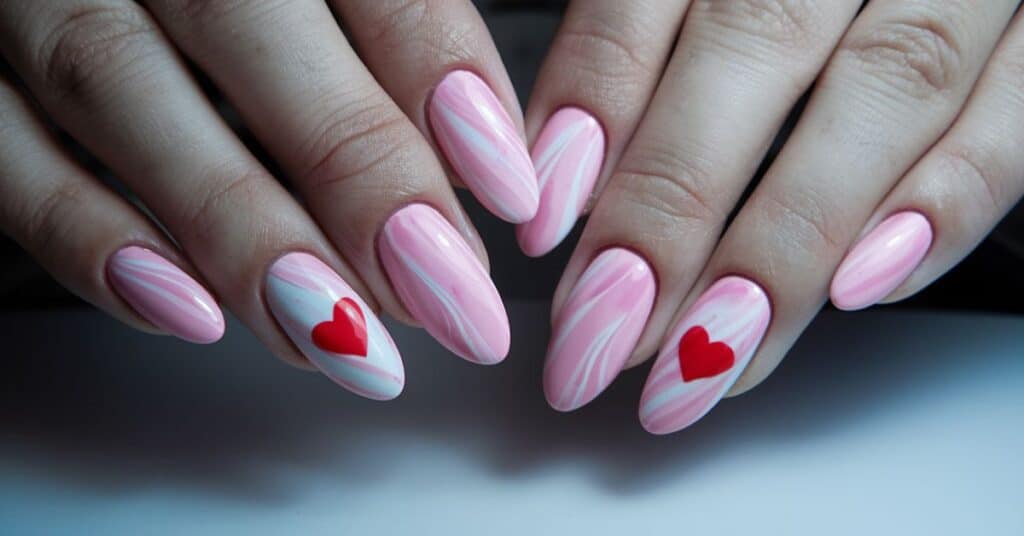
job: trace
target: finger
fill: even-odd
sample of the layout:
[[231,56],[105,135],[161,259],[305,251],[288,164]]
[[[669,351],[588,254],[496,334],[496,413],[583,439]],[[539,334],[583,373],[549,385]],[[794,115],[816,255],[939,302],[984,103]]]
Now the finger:
[[[903,173],[933,144],[954,119],[1010,17],[1016,1],[988,2],[981,8],[971,1],[936,3],[923,0],[869,4],[850,28],[821,78],[810,104],[777,160],[733,222],[708,263],[691,296],[705,294],[706,303],[689,297],[680,311],[681,319],[668,333],[641,400],[640,416],[645,428],[654,433],[667,433],[686,427],[707,412],[728,391],[742,393],[766,377],[823,304],[832,271],[875,206]],[[687,360],[700,360],[702,352],[682,350],[691,328],[706,328],[710,343],[723,342],[734,357],[708,377],[686,377]],[[767,294],[756,321],[751,321],[750,309],[725,307],[757,289]],[[717,294],[714,282],[729,274],[741,275],[748,293]],[[721,315],[715,322],[703,312],[708,303]]]
[[[727,216],[742,193],[790,109],[813,80],[860,3],[855,1],[834,0],[816,3],[796,3],[780,13],[771,8],[774,3],[762,3],[766,10],[754,17],[748,10],[750,3],[695,2],[688,15],[676,50],[649,108],[593,212],[556,293],[553,310],[556,337],[570,328],[564,321],[577,313],[566,304],[586,266],[605,248],[622,247],[635,251],[656,275],[658,289],[653,309],[641,312],[643,329],[632,335],[624,353],[604,354],[615,372],[652,354],[676,310],[701,270],[720,235]],[[581,353],[550,354],[549,359],[581,362]],[[589,310],[619,306],[612,301]]]
[[[228,95],[262,143],[281,164],[307,202],[309,210],[389,312],[418,321],[447,348],[474,362],[494,363],[506,357],[510,338],[503,304],[483,265],[484,252],[427,142],[373,78],[343,37],[324,3],[314,0],[298,0],[261,6],[258,2],[208,3],[198,11],[194,3],[154,2],[152,8],[167,30]],[[392,242],[380,233],[409,214],[436,234],[407,236],[429,257],[430,262],[406,272],[376,250]],[[430,206],[439,216],[410,207]],[[425,247],[437,240],[448,247]],[[475,250],[466,242],[478,242]]]
[[[354,392],[377,399],[393,398],[401,391],[404,380],[400,358],[370,307],[342,279],[357,285],[358,279],[341,261],[303,209],[267,173],[215,114],[151,19],[137,4],[124,1],[84,1],[40,4],[0,3],[0,18],[6,26],[0,40],[6,54],[50,116],[108,165],[147,205],[233,311],[254,330],[275,354],[294,363],[306,363],[304,354],[328,376]],[[313,320],[332,322],[336,305],[346,299],[355,304],[366,324],[352,325],[352,332],[382,339],[367,342],[365,356],[332,351],[333,346],[313,345]],[[290,334],[299,326],[306,340],[291,342],[268,313],[263,291],[267,274],[291,282],[290,316],[280,324]],[[294,255],[314,255],[331,266],[309,276],[310,282],[280,275]]]
[[516,223],[529,220],[537,210],[538,194],[535,175],[523,140],[521,114],[516,96],[489,32],[473,5],[467,0],[442,1],[374,0],[331,0],[348,30],[361,56],[386,91],[427,138],[434,141],[455,173],[482,204],[498,217]]
[[956,123],[901,181],[879,206],[865,228],[870,229],[847,254],[833,277],[830,290],[832,302],[841,309],[851,310],[864,308],[880,301],[889,302],[905,298],[924,288],[963,259],[983,239],[1024,193],[1024,153],[1019,149],[1024,136],[1024,16],[1019,15],[993,56]]
[[622,2],[618,0],[576,0],[571,2],[537,78],[527,113],[527,132],[534,141],[532,155],[537,171],[541,194],[538,212],[532,220],[517,227],[517,237],[523,251],[529,256],[541,256],[553,249],[565,238],[592,198],[596,198],[630,139],[655,90],[676,38],[689,0]]
[[155,327],[191,342],[212,344],[224,333],[224,319],[218,304],[195,278],[195,271],[141,214],[89,176],[71,161],[26,102],[7,82],[0,78],[0,229],[20,244],[68,289],[122,321],[141,330],[153,332]]

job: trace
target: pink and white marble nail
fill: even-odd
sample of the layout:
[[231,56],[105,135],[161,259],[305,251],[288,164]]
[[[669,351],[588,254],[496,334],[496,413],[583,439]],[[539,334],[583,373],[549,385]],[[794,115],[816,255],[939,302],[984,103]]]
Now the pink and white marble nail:
[[374,313],[352,288],[329,267],[317,258],[307,253],[295,252],[282,256],[270,267],[266,280],[266,299],[275,318],[301,352],[330,379],[356,394],[375,400],[389,400],[399,396],[404,386],[404,370],[400,355],[389,333]]
[[186,341],[203,344],[215,342],[221,338],[225,329],[225,322],[221,310],[213,298],[200,284],[178,267],[151,250],[136,246],[127,246],[112,255],[107,264],[108,279],[116,292],[142,316],[157,327]]
[[771,307],[767,296],[759,286],[747,279],[735,276],[726,276],[714,283],[695,303],[672,332],[650,372],[641,398],[639,417],[644,428],[653,434],[666,434],[680,430],[699,420],[715,405],[736,381],[753,356],[767,329],[771,316]]
[[601,169],[604,157],[605,145],[604,131],[595,118],[581,109],[570,107],[559,110],[548,121],[534,145],[532,156],[537,175],[540,192],[540,201],[537,213],[533,219],[517,227],[517,236],[521,248],[527,255],[536,257],[546,254],[557,246],[568,234],[584,209]]
[[838,308],[844,310],[857,310],[873,305],[892,293],[919,265],[929,250],[933,239],[932,227],[926,217],[917,212],[905,211],[889,216],[854,246],[837,269],[832,281],[830,292],[832,302]]
[[396,293],[416,320],[445,347],[467,360],[481,364],[495,364],[506,358],[510,343],[509,323],[502,301],[487,272],[468,245],[441,214],[425,204],[413,203],[394,213],[384,225],[379,242],[379,252],[382,263]]
[[645,260],[631,251],[621,248],[612,248],[598,255],[580,277],[554,323],[554,331],[544,372],[544,393],[550,405],[561,412],[574,410],[590,402],[602,392],[618,374],[634,349],[645,325],[653,304],[656,286],[652,270]]
[[535,172],[528,152],[516,126],[494,93],[482,79],[472,72],[458,70],[448,73],[435,89],[429,105],[429,119],[437,142],[453,169],[481,203],[497,216],[512,223],[520,223],[530,220],[537,211],[539,194]]

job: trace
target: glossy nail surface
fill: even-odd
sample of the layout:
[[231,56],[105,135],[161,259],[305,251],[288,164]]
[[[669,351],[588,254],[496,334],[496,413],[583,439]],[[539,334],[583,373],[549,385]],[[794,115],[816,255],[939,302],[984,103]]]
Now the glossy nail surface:
[[528,256],[541,256],[555,248],[568,234],[584,209],[601,169],[605,148],[605,135],[600,125],[591,115],[577,108],[564,108],[553,115],[546,124],[533,148],[532,156],[537,175],[540,192],[539,208],[533,219],[517,227],[517,237],[521,248]]
[[380,257],[394,289],[410,313],[445,347],[467,360],[482,364],[494,364],[504,359],[509,349],[510,339],[508,319],[500,297],[488,274],[468,245],[442,215],[427,205],[416,203],[404,207],[391,216],[384,226],[379,243]]
[[390,400],[399,395],[404,385],[404,368],[396,346],[386,329],[366,303],[329,267],[317,258],[307,253],[295,252],[283,256],[271,266],[266,279],[266,296],[269,307],[279,324],[303,354],[329,378],[354,393],[375,400]]
[[544,391],[550,405],[560,411],[571,411],[588,403],[601,393],[619,373],[634,349],[650,313],[655,293],[655,280],[649,265],[641,257],[626,249],[614,248],[605,251],[595,258],[579,279],[554,323],[554,331],[544,372]]
[[119,250],[110,257],[107,266],[108,279],[117,293],[141,315],[157,327],[184,340],[202,344],[212,343],[220,339],[225,329],[224,317],[215,300],[201,285],[175,265],[149,249],[136,246],[129,246]]
[[498,217],[513,223],[525,222],[533,217],[537,210],[539,197],[536,176],[529,154],[512,120],[493,92],[483,80],[471,72],[459,70],[449,73],[435,89],[429,105],[429,119],[437,142],[451,166],[479,201]]
[[680,430],[697,421],[713,407],[736,381],[754,354],[770,322],[771,310],[768,298],[758,285],[742,277],[728,276],[716,281],[694,304],[672,332],[654,365],[647,380],[640,403],[640,420],[645,429],[654,434],[665,434]]
[[895,214],[886,219],[854,246],[840,265],[832,281],[830,293],[833,304],[842,310],[857,310],[873,305],[887,296],[899,286],[919,265],[931,246],[933,234],[929,220],[919,213],[908,211]]

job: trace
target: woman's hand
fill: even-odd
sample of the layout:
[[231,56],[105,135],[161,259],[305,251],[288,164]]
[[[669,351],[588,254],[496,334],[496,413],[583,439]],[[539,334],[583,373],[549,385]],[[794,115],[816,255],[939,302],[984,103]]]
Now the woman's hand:
[[[598,199],[556,294],[553,312],[554,334],[545,373],[545,392],[554,408],[571,411],[595,398],[623,368],[640,362],[661,346],[640,402],[640,419],[649,432],[666,433],[684,428],[704,415],[724,395],[748,390],[769,374],[829,296],[839,308],[852,309],[898,300],[919,291],[962,259],[1021,197],[1024,187],[1024,24],[1017,0],[875,0],[862,8],[861,0],[668,0],[660,1],[574,0],[540,74],[526,117],[541,189],[539,216],[518,230],[523,250],[535,256],[547,252],[563,238],[591,197]],[[787,143],[748,198],[741,197],[785,118],[816,80],[809,102]]]
[[[455,172],[497,216],[516,223],[530,219],[538,206],[535,178],[523,141],[519,106],[489,34],[469,0],[445,1],[315,0],[82,0],[0,2],[0,51],[24,84],[24,92],[10,80],[0,82],[0,228],[24,246],[65,286],[130,325],[205,344],[219,339],[225,326],[216,296],[243,320],[276,355],[299,366],[309,361],[349,390],[377,400],[396,397],[405,384],[399,353],[373,311],[379,307],[401,319],[420,323],[450,350],[476,363],[496,363],[504,358],[510,345],[506,311],[488,275],[485,250],[454,196],[434,143],[446,153]],[[222,90],[298,191],[304,205],[288,194],[227,127],[188,71],[187,58]],[[139,210],[82,170],[47,130],[46,121],[56,123],[111,169],[147,210]],[[330,10],[349,29],[350,43]]]

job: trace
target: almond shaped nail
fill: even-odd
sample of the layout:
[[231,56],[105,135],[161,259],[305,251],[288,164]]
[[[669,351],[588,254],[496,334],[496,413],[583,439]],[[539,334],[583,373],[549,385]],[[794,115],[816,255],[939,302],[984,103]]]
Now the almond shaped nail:
[[649,316],[655,296],[655,280],[648,263],[634,252],[620,248],[612,248],[598,255],[580,277],[554,323],[553,338],[549,348],[544,374],[544,392],[550,405],[561,412],[574,410],[590,402],[602,392],[618,374],[634,349]]
[[510,337],[507,315],[500,297],[487,272],[464,240],[440,213],[427,205],[416,203],[402,208],[390,217],[382,230],[379,248],[381,260],[394,289],[408,310],[429,333],[448,349],[467,360],[482,364],[495,364],[504,359],[508,352]]
[[330,379],[356,394],[373,400],[389,400],[399,396],[404,386],[404,370],[400,355],[389,333],[374,313],[352,288],[329,267],[317,258],[307,253],[296,252],[283,255],[270,267],[266,280],[266,299],[275,319],[302,353]]
[[933,237],[931,225],[925,216],[917,212],[907,211],[889,216],[854,246],[840,265],[832,281],[830,292],[832,302],[838,308],[844,310],[857,310],[873,305],[892,293],[917,267],[930,249]]
[[665,434],[681,430],[703,417],[726,393],[746,367],[760,343],[770,322],[771,308],[767,296],[758,285],[747,279],[735,276],[727,276],[719,280],[706,290],[671,332],[648,377],[640,402],[640,420],[646,430],[655,434]]
[[159,328],[186,341],[202,344],[212,343],[220,339],[225,331],[225,321],[221,310],[214,299],[200,284],[178,267],[151,250],[136,246],[127,246],[112,255],[107,264],[108,278],[115,291],[143,317]]
[[459,70],[448,73],[435,89],[429,105],[429,118],[437,143],[453,169],[481,203],[498,217],[513,223],[525,222],[533,217],[537,210],[539,197],[536,175],[528,152],[517,128],[494,93],[482,79],[472,72]]
[[548,121],[534,145],[532,156],[537,175],[540,192],[539,208],[533,219],[517,227],[517,237],[521,248],[527,255],[535,257],[546,254],[556,247],[569,233],[585,207],[601,169],[604,158],[605,144],[604,132],[597,120],[583,110],[571,107],[559,110]]

